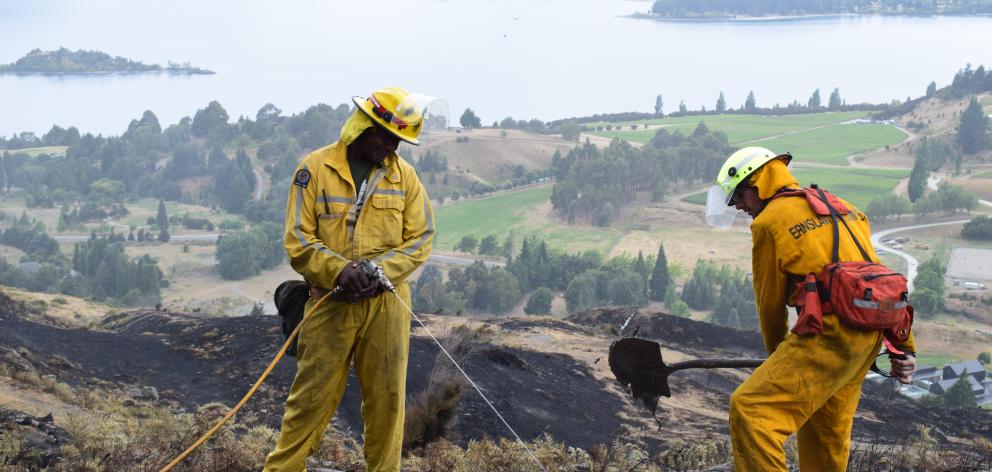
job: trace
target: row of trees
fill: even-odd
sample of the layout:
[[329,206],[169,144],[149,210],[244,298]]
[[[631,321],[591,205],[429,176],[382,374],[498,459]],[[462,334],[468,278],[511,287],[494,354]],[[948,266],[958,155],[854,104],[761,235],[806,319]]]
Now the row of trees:
[[659,201],[675,183],[692,183],[709,179],[716,173],[726,156],[735,150],[728,145],[726,136],[722,131],[712,132],[701,121],[692,134],[685,137],[679,130],[672,134],[663,128],[658,130],[651,142],[638,149],[623,141],[616,139],[607,147],[602,149],[588,142],[571,150],[563,157],[558,152],[553,156],[551,172],[555,179],[551,202],[555,210],[570,222],[585,221],[602,226],[610,224],[620,209],[632,202],[631,193],[650,190],[655,201]]
[[467,308],[499,313],[504,312],[519,303],[523,296],[530,294],[525,309],[525,313],[540,314],[549,313],[554,291],[564,292],[567,311],[574,312],[606,305],[625,305],[644,306],[649,299],[661,300],[671,290],[672,284],[663,247],[659,247],[659,253],[653,260],[646,258],[640,252],[636,258],[618,257],[605,262],[596,250],[575,254],[549,251],[545,242],[534,239],[523,239],[519,253],[513,255],[512,235],[502,248],[510,257],[505,267],[489,267],[479,261],[465,269],[457,268],[450,270],[446,284],[439,270],[427,265],[413,289],[413,301],[416,308],[421,311],[454,313]]
[[[756,99],[753,91],[749,91],[744,103],[738,111],[748,113],[755,113],[759,112],[756,102]],[[828,105],[824,108],[827,110],[839,110],[845,105],[840,96],[839,89],[835,88],[829,98]],[[821,101],[820,90],[816,89],[811,95],[807,102],[807,108],[816,109],[824,109]],[[721,91],[715,105],[714,110],[718,113],[722,114],[728,111],[724,93]],[[664,111],[662,110],[663,104],[662,95],[656,96],[655,111],[657,115],[662,116]],[[680,104],[679,111],[683,113],[687,111],[684,102]],[[793,105],[798,106],[798,103],[794,103]],[[702,111],[705,112],[705,106]]]
[[[228,211],[247,214],[256,181],[247,149],[257,147],[259,160],[272,174],[274,182],[289,179],[301,155],[307,150],[323,146],[337,138],[340,127],[351,111],[350,106],[331,107],[323,104],[312,107],[300,114],[284,117],[278,108],[269,104],[260,109],[254,121],[243,117],[233,124],[222,105],[215,101],[196,112],[193,118],[184,118],[177,124],[163,128],[154,113],[149,111],[130,123],[127,130],[119,137],[81,135],[73,128],[66,130],[56,126],[40,140],[31,134],[15,136],[16,140],[0,140],[0,145],[7,148],[57,144],[69,146],[64,155],[42,155],[33,158],[25,154],[5,153],[0,166],[0,189],[19,187],[29,191],[29,205],[73,205],[89,202],[101,208],[130,198],[152,197],[221,207]],[[184,191],[181,182],[190,179],[199,179],[209,175],[209,186],[193,186],[202,189],[193,195]],[[254,214],[270,215],[269,209],[281,206],[278,202],[266,202],[266,207]]]
[[866,209],[867,214],[874,220],[882,221],[892,218],[898,218],[903,215],[912,213],[916,218],[922,218],[934,214],[953,214],[959,212],[972,210],[978,206],[978,199],[976,195],[962,187],[945,182],[940,184],[936,192],[931,192],[922,197],[918,197],[915,202],[911,202],[904,197],[890,194],[874,199],[869,204]]

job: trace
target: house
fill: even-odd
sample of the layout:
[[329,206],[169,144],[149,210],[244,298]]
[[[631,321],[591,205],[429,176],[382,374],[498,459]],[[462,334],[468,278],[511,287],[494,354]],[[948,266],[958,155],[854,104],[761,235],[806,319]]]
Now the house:
[[[943,395],[958,381],[960,377],[965,376],[978,405],[980,406],[992,404],[992,378],[979,361],[973,361],[949,364],[941,368],[920,365],[914,374],[912,385],[906,386],[895,385],[900,394],[912,398],[919,398],[928,394],[937,395]],[[886,378],[873,373],[865,377],[876,382],[884,382]]]
[[965,362],[949,364],[943,368],[943,380],[956,379],[965,373],[973,377],[981,384],[986,378],[986,371],[983,365],[978,360],[973,360]]
[[[931,385],[930,392],[934,394],[941,395],[945,394],[958,380],[957,378],[953,379],[948,379],[942,380]],[[986,393],[985,386],[980,382],[976,380],[973,376],[968,376],[968,382],[973,394],[976,396],[976,399],[983,397]]]

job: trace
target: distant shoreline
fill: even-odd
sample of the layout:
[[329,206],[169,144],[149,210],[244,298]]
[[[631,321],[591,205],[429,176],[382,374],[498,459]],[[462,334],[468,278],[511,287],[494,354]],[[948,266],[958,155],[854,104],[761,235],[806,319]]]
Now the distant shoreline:
[[211,70],[201,69],[194,71],[185,71],[171,70],[164,68],[160,70],[134,71],[98,71],[80,72],[26,71],[0,69],[0,75],[31,76],[61,77],[72,76],[112,76],[117,75],[124,76],[147,75],[214,75],[217,73]]
[[692,17],[669,17],[652,14],[638,13],[624,16],[635,19],[648,19],[662,22],[691,23],[724,22],[747,23],[770,22],[825,19],[847,17],[870,17],[874,16],[895,17],[917,17],[922,18],[945,17],[992,17],[992,14],[914,14],[892,13],[832,13],[801,15],[785,15],[751,16],[737,15],[708,17],[704,16]]

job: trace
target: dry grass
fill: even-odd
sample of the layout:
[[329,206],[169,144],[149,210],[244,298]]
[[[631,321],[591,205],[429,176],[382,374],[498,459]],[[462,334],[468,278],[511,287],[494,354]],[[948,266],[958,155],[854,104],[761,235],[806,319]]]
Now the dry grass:
[[44,313],[49,320],[65,326],[80,327],[92,326],[114,310],[109,306],[80,298],[67,295],[33,292],[5,286],[0,286],[1,290],[13,299],[34,306],[40,306],[44,303]]
[[[464,388],[464,383],[447,358],[439,353],[435,359],[428,386],[407,405],[404,426],[404,440],[403,449],[407,452],[420,452],[427,446],[433,442],[446,437]],[[446,350],[457,359],[464,359],[483,340],[489,337],[491,333],[486,328],[472,328],[466,325],[461,325],[451,331],[445,338]]]
[[[413,158],[417,158],[431,148],[448,157],[449,172],[461,174],[472,180],[491,183],[498,183],[513,177],[513,169],[519,164],[528,170],[544,169],[549,167],[553,155],[557,149],[564,154],[579,143],[565,141],[558,135],[543,135],[514,130],[506,130],[506,138],[502,136],[502,129],[482,129],[451,131],[433,134],[422,146],[412,150]],[[409,146],[399,152],[408,161],[411,157],[411,150]],[[457,142],[458,137],[468,137],[468,142]]]
[[979,438],[968,449],[947,444],[942,444],[934,437],[930,428],[920,425],[914,438],[898,444],[888,444],[880,442],[861,443],[853,446],[847,469],[853,472],[871,471],[955,472],[986,471],[992,469],[992,442]]

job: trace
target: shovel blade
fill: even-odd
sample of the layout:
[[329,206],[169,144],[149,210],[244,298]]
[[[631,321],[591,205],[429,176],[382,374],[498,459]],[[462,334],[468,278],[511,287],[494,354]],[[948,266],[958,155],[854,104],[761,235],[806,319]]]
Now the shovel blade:
[[651,412],[655,414],[660,396],[671,397],[671,393],[668,383],[668,376],[672,371],[663,361],[659,344],[648,340],[636,338],[624,338],[612,343],[609,352],[609,365],[615,377],[625,388],[629,386],[630,391],[634,397],[640,399]]

